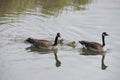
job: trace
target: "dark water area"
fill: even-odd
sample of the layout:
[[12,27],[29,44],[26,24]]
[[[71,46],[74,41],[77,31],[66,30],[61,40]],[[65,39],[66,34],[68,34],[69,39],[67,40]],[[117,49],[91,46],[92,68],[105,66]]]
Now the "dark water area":
[[[120,58],[119,50],[120,40],[120,21],[120,0],[56,0],[0,0],[0,80],[41,80],[39,79],[46,80],[119,80],[120,68],[119,70],[120,64],[119,65]],[[58,50],[54,51],[43,50],[32,47],[32,46],[24,41],[29,37],[54,41],[54,37],[55,37],[57,32],[61,32],[61,37],[63,38],[65,43],[70,41],[74,41],[77,43],[77,47],[73,48],[66,45],[58,44]],[[106,42],[107,52],[103,53],[95,53],[82,49],[82,47],[78,41],[81,40],[95,41],[101,43],[101,33],[105,31],[111,36],[106,37]]]

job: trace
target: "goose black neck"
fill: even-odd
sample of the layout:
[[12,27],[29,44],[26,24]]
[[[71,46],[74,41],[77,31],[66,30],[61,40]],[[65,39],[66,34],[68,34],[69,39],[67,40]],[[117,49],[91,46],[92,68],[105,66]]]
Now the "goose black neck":
[[53,46],[56,46],[57,45],[58,37],[57,35],[55,38],[55,40]]
[[102,42],[103,42],[102,46],[105,46],[105,36],[102,35]]

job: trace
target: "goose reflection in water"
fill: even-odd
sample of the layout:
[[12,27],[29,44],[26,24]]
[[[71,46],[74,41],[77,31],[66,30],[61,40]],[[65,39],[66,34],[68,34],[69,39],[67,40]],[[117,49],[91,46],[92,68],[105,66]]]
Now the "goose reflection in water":
[[84,48],[82,48],[82,52],[81,55],[90,56],[91,55],[92,56],[101,55],[102,56],[101,63],[101,69],[104,70],[107,68],[107,67],[104,62],[105,57],[106,53],[107,52],[95,52],[88,50]]
[[61,62],[60,61],[58,58],[57,54],[58,50],[54,50],[50,51],[51,50],[46,50],[38,48],[31,46],[29,47],[27,47],[26,50],[28,50],[30,52],[36,52],[40,54],[45,54],[54,53],[55,61],[56,61],[55,64],[56,67],[60,67],[61,66]]
[[59,50],[54,50],[54,54],[56,62],[55,66],[56,64],[56,67],[60,67],[61,66],[61,62],[58,60],[57,51]]

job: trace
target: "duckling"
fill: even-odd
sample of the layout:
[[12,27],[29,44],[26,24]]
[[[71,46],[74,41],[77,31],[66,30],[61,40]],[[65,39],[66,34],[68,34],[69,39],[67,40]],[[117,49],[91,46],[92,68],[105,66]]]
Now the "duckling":
[[26,39],[26,41],[33,45],[34,47],[44,49],[50,50],[59,49],[57,47],[58,41],[57,43],[59,36],[60,38],[60,33],[57,33],[56,38],[55,36],[54,45],[51,41],[45,40],[43,40],[31,38]]
[[82,44],[80,45],[83,45],[86,49],[97,52],[104,52],[108,49],[105,47],[105,36],[110,36],[105,32],[103,32],[102,35],[102,44],[95,42],[84,41],[84,40],[78,42]]
[[64,42],[63,38],[59,37],[58,39],[58,43],[61,44],[63,44],[63,40]]
[[75,41],[71,41],[65,44],[68,46],[72,46],[71,47],[75,48],[77,45]]

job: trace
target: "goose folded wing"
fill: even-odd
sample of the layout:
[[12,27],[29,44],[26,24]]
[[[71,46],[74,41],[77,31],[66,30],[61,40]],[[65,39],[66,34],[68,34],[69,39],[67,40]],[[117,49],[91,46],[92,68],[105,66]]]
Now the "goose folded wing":
[[46,47],[52,46],[52,42],[51,41],[43,40],[38,40],[36,41],[37,45],[37,46]]
[[87,48],[100,49],[98,48],[102,47],[102,45],[98,43],[94,42],[86,42],[85,45]]

